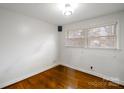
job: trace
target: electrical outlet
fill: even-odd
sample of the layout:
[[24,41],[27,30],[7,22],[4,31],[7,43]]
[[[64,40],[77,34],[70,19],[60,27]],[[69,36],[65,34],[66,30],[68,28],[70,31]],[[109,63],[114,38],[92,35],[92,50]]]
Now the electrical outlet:
[[93,70],[93,66],[91,66],[90,69]]

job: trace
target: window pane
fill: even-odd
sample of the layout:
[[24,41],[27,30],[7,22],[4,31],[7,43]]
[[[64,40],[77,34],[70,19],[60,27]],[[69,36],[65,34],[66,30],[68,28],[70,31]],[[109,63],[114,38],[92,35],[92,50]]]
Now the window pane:
[[116,31],[115,26],[117,25],[110,25],[106,26],[103,26],[95,28],[87,29],[83,30],[79,29],[80,30],[66,31],[65,34],[65,45],[67,46],[78,47],[82,47],[97,48],[116,48],[116,36],[115,29]]
[[115,48],[115,38],[113,37],[100,37],[96,38],[89,38],[88,41],[88,47],[91,48]]
[[111,25],[109,26],[105,26],[106,30],[106,31],[108,34],[108,36],[115,35],[115,25]]
[[69,36],[68,38],[81,38],[82,36],[82,30],[79,30],[75,31],[70,31],[68,32]]
[[84,47],[85,45],[85,32],[81,30],[76,30],[78,31],[71,31],[65,32],[65,45],[67,46],[71,46]]
[[106,36],[111,36],[115,34],[114,27],[114,25],[109,25],[111,26],[107,26],[95,28],[89,29],[88,33],[88,37],[93,37]]
[[65,40],[65,45],[68,46],[83,47],[85,46],[85,40],[81,38],[68,38],[66,39]]

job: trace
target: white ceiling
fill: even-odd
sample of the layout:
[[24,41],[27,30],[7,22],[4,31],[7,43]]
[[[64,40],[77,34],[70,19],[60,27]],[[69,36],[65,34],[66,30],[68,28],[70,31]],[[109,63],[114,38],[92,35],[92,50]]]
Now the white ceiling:
[[100,3],[95,4],[95,3],[93,4],[89,3],[89,4],[84,3],[78,4],[78,6],[74,12],[73,15],[69,16],[65,16],[63,15],[61,10],[58,7],[59,4],[47,3],[37,3],[31,4],[29,3],[25,4],[27,3],[23,4],[25,3],[12,4],[13,3],[9,4],[10,3],[6,4],[2,4],[1,2],[0,7],[5,8],[9,10],[24,14],[30,16],[46,21],[50,23],[58,25],[62,25],[83,20],[95,17],[109,14],[115,12],[124,10],[124,6],[123,2],[122,4],[109,4],[105,3],[101,4]]

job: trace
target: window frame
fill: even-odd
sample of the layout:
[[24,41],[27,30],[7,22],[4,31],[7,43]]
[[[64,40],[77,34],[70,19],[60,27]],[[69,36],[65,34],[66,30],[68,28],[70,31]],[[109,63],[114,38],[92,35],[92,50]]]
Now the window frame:
[[[64,43],[64,46],[69,47],[78,47],[85,48],[86,40],[84,40],[84,46],[80,46],[76,45],[78,46],[70,45],[65,45],[65,41]],[[79,30],[77,31],[82,30],[83,33],[83,29],[76,29],[76,31]],[[84,30],[84,32],[84,39],[86,39],[85,37],[86,35]],[[68,31],[65,33],[69,33],[69,29]],[[72,32],[74,31],[73,29]],[[70,36],[66,36],[68,37]],[[66,39],[65,37],[64,39]],[[70,30],[70,32],[71,32],[71,31]],[[68,38],[68,39],[69,39],[70,38]],[[83,38],[82,37],[82,39],[83,39]]]
[[[80,29],[75,29],[75,31],[80,30],[82,30],[82,33],[84,31],[85,36],[84,37],[85,41],[83,42],[85,42],[84,47],[82,46],[77,46],[69,45],[65,45],[65,44],[64,42],[64,46],[69,47],[73,47],[77,48],[75,47],[84,48],[97,49],[110,49],[108,50],[115,49],[119,49],[119,45],[118,41],[119,43],[118,39],[117,35],[118,37],[118,32],[117,34],[118,30],[118,25],[116,21],[116,23],[103,25],[93,27],[82,29],[84,28]],[[95,47],[89,47],[88,44],[88,38],[89,40],[88,33],[88,29],[98,28],[107,26],[111,26],[114,25],[114,32],[115,34],[114,35],[106,36],[99,36],[94,38],[96,38],[100,37],[98,38],[103,37],[113,37],[113,39],[115,39],[113,43],[114,43],[114,46],[112,48],[98,47],[93,48]],[[68,32],[72,30],[68,30],[67,32]],[[64,38],[65,40],[65,35]],[[74,31],[74,30],[73,29],[73,31]]]

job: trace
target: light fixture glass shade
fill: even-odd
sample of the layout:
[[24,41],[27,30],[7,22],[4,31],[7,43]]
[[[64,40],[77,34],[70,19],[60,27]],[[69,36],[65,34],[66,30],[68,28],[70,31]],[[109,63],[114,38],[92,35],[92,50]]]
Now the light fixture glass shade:
[[72,15],[74,11],[77,7],[78,4],[76,3],[68,3],[64,4],[66,3],[62,3],[58,5],[58,7],[63,13],[63,15],[67,16]]
[[65,8],[63,12],[63,14],[67,16],[72,15],[73,11],[73,10],[70,4],[65,4]]
[[64,15],[68,16],[71,15],[72,15],[72,11],[64,11]]

